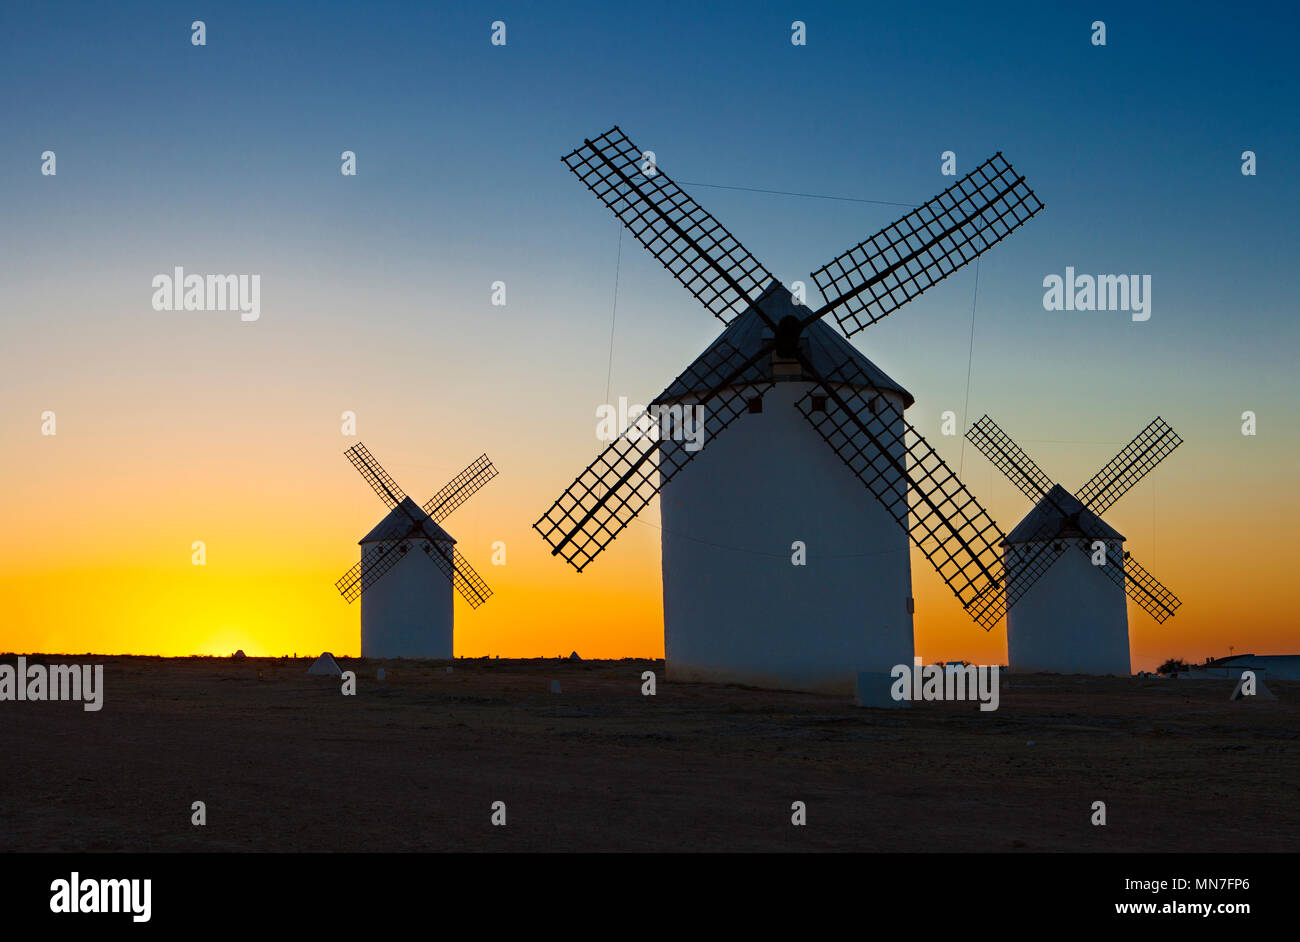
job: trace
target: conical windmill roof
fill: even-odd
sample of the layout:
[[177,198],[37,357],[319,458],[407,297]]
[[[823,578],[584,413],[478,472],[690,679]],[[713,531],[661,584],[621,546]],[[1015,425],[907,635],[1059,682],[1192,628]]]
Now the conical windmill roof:
[[1078,514],[1079,525],[1075,532],[1083,532],[1095,538],[1124,541],[1125,537],[1107,524],[1059,484],[1055,484],[1050,490],[1007,536],[1004,545],[1050,540],[1056,537],[1066,517]]
[[448,533],[435,522],[409,497],[405,497],[401,503],[395,507],[368,533],[358,542],[361,544],[398,539],[392,535],[401,528],[402,534],[411,529],[418,519],[423,529],[423,536],[429,540],[450,543],[456,542]]
[[[828,379],[862,387],[897,392],[903,397],[905,409],[914,403],[914,397],[825,322],[820,319],[805,328],[800,338],[801,348],[816,370]],[[710,374],[733,355],[724,343],[739,350],[741,360],[755,354],[772,339],[772,332],[756,308],[750,307],[733,321],[694,362],[689,370],[666,390],[663,398],[670,400],[709,390],[708,385],[691,377]],[[762,303],[764,310],[775,323],[788,314],[798,317],[808,315],[808,308],[794,305],[790,291],[776,284]],[[735,381],[736,385],[773,381],[773,369],[770,357],[764,357],[753,364]],[[868,384],[860,381],[863,374],[870,379]]]

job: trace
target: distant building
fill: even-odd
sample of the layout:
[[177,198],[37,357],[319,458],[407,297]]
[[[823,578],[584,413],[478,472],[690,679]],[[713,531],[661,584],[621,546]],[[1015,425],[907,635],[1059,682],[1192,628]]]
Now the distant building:
[[1243,670],[1264,671],[1270,680],[1300,680],[1300,655],[1264,655],[1246,654],[1212,660],[1201,669],[1214,676],[1224,676],[1237,677]]

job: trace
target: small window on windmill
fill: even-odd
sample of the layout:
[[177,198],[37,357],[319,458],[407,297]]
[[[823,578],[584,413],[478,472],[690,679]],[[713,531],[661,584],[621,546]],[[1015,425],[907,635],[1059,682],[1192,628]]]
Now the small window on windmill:
[[811,411],[815,413],[825,413],[827,410],[827,397],[823,395],[813,395],[811,398]]
[[1060,542],[1056,542],[1053,547],[1054,551],[1059,553],[1064,550],[1064,544]]
[[879,401],[880,397],[877,395],[873,395],[869,402],[869,407],[870,411],[873,415],[878,414],[879,408]]
[[761,414],[763,411],[763,401],[761,396],[756,396],[748,401],[748,406],[747,411],[752,414]]

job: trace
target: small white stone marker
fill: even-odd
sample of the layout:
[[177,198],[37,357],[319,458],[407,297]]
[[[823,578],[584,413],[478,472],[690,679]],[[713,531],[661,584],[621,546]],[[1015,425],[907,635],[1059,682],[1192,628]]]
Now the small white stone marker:
[[1244,676],[1239,678],[1234,690],[1230,696],[1230,701],[1236,701],[1248,698],[1257,698],[1261,700],[1277,700],[1276,696],[1264,683],[1263,679],[1256,675],[1254,693],[1250,694],[1244,693],[1243,688],[1245,684]]
[[561,686],[559,680],[551,680],[551,691],[553,694],[557,694],[561,693]]
[[377,680],[381,682],[385,680],[386,674],[384,668],[380,667],[377,671]]
[[449,674],[453,673],[453,669],[451,666],[447,666],[445,670],[446,673]]

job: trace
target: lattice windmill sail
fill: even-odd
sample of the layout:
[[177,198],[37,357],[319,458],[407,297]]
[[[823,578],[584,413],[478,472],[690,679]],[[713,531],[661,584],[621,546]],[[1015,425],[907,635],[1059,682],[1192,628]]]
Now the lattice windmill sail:
[[1126,594],[1160,623],[1173,615],[1181,602],[1123,548],[1125,537],[1104,522],[1100,516],[1183,442],[1159,416],[1073,495],[1054,482],[985,414],[965,436],[1035,504],[1031,512],[1006,536],[1004,558],[1009,662],[1012,670],[1129,675],[1130,667]]
[[849,336],[886,316],[1008,235],[1043,208],[1023,179],[999,153],[935,198],[813,273],[827,300],[816,312],[803,306],[720,224],[658,168],[643,173],[641,151],[616,127],[563,158],[566,165],[727,329],[651,403],[653,410],[601,453],[534,525],[557,554],[582,571],[659,494],[661,498],[665,639],[668,675],[807,689],[850,689],[856,674],[912,662],[909,534],[975,620],[990,628],[1002,615],[1001,531],[934,451],[902,416],[914,398],[822,320],[830,313]]
[[493,595],[490,588],[457,549],[455,540],[439,524],[499,473],[485,454],[480,456],[421,507],[409,498],[360,442],[344,453],[389,509],[389,513],[360,541],[361,557],[334,585],[348,603],[361,598],[362,657],[452,658],[453,654],[453,586],[473,609]]

